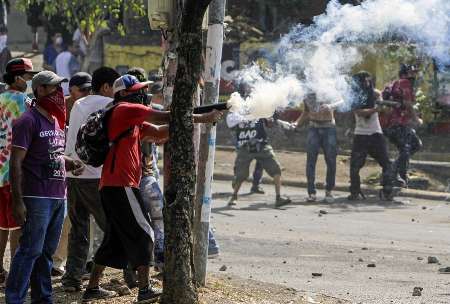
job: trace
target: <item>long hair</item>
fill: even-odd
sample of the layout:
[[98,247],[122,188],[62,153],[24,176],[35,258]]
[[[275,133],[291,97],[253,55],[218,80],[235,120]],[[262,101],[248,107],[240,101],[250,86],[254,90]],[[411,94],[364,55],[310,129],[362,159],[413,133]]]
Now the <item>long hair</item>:
[[368,86],[366,82],[366,78],[372,78],[372,76],[369,72],[365,71],[361,71],[352,76],[352,91],[354,98],[354,103],[357,108],[371,108],[375,107],[375,97],[374,84],[372,79],[370,86]]

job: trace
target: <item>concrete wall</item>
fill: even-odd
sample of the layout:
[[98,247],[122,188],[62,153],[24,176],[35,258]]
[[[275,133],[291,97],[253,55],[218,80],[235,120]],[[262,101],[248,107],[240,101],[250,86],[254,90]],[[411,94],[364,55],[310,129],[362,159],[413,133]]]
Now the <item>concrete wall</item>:
[[[27,23],[27,18],[25,12],[19,11],[16,7],[16,0],[10,0],[11,6],[10,13],[8,16],[8,30],[9,32],[8,37],[9,45],[13,47],[21,46],[27,48],[19,51],[31,50],[32,37],[31,30]],[[46,39],[46,35],[42,28],[39,28],[41,49]]]

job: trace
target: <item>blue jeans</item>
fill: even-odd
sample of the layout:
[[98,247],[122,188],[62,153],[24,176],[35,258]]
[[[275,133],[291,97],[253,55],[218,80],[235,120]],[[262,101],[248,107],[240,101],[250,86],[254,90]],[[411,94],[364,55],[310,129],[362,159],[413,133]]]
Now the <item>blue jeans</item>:
[[155,236],[154,245],[154,251],[155,263],[160,265],[164,263],[164,234],[163,209],[163,195],[161,190],[157,181],[154,177],[142,177],[140,184],[140,190],[146,211],[150,216],[152,227],[154,231]]
[[410,158],[417,152],[422,149],[422,142],[417,135],[415,130],[409,127],[398,125],[397,126],[393,126],[387,129],[383,130],[386,136],[390,141],[393,144],[397,147],[399,153],[397,158],[393,165],[394,171],[394,176],[400,175],[399,176],[408,183],[408,173],[410,162]]
[[47,304],[52,302],[52,294],[51,271],[53,262],[52,257],[55,252],[59,242],[66,210],[66,201],[61,199],[28,198],[24,198],[25,206],[27,210],[26,217],[26,221],[22,228],[22,235],[19,242],[19,246],[12,261],[5,292],[6,303],[11,304],[24,304],[29,286],[31,283],[31,303]]
[[326,182],[326,191],[332,191],[335,185],[336,168],[337,146],[337,140],[336,129],[335,127],[323,128],[318,128],[310,127],[308,131],[307,140],[307,160],[306,171],[308,187],[308,194],[316,194],[315,179],[316,162],[321,148],[322,148],[327,167]]
[[263,169],[264,171],[263,163],[257,160],[255,166],[253,174],[252,188],[258,188],[261,183],[263,176]]
[[216,240],[212,230],[210,227],[208,233],[208,239],[209,243],[208,245],[209,251],[214,250],[219,250],[219,246]]

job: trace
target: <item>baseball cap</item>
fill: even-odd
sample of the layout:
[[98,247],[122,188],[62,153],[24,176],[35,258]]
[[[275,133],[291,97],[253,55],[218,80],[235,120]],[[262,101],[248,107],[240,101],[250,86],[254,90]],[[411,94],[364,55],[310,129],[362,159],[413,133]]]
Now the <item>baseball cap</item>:
[[139,80],[134,76],[126,74],[120,77],[116,80],[115,81],[113,85],[113,93],[115,94],[120,91],[125,90],[131,92],[137,91],[145,87],[148,87],[148,85],[153,83],[153,81],[139,82]]
[[27,73],[36,74],[40,72],[33,69],[33,65],[31,60],[27,58],[17,58],[10,60],[6,65],[5,70],[7,74],[16,75]]
[[59,76],[53,72],[51,71],[42,71],[35,75],[32,80],[32,86],[33,92],[38,86],[45,85],[58,85],[62,83],[63,82],[67,82],[69,81],[65,78]]
[[92,86],[92,79],[91,75],[85,72],[77,72],[79,73],[74,74],[70,80],[69,83],[69,87],[76,86],[81,89],[85,89],[93,87]]

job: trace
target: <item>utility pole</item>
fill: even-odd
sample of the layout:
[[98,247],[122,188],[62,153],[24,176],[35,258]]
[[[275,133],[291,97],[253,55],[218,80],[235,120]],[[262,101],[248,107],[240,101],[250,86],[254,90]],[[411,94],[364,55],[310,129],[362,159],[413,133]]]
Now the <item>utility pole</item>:
[[[212,126],[204,123],[201,127],[201,131],[197,177],[197,183],[195,205],[194,240],[194,265],[195,269],[194,278],[197,284],[205,286],[206,282],[207,259],[208,255],[208,237],[212,197],[212,185],[214,166],[216,135],[216,126]],[[209,104],[218,103],[221,69],[222,52],[224,32],[225,0],[213,0],[209,6],[208,34],[207,37],[205,66],[204,74],[205,85],[204,104]]]

